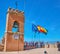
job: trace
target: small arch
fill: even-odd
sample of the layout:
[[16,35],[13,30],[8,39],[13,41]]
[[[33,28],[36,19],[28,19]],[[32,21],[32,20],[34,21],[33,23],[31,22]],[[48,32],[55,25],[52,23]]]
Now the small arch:
[[19,23],[16,21],[14,21],[12,29],[12,32],[19,32]]

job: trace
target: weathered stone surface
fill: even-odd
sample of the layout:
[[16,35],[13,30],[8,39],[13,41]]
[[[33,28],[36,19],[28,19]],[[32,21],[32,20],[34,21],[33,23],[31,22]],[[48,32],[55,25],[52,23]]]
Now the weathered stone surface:
[[[18,10],[12,9],[9,8],[7,15],[6,26],[6,31],[4,40],[3,44],[4,42],[4,51],[16,51],[20,50],[20,51],[24,49],[24,14],[23,12]],[[19,33],[19,39],[17,39],[17,40],[13,38],[13,35],[16,34],[12,32],[12,28],[15,21],[18,22],[19,26],[19,32],[17,34]],[[23,35],[21,35],[22,33]],[[21,33],[21,34],[20,35],[20,33]]]

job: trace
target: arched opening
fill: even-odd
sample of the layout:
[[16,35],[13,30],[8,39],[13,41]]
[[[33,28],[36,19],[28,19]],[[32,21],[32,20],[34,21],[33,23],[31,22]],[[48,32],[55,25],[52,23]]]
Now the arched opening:
[[12,28],[12,32],[18,32],[19,30],[19,25],[17,21],[15,21]]

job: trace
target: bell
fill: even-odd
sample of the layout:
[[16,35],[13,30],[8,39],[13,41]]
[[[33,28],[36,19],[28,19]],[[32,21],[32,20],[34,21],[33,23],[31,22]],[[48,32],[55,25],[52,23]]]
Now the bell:
[[14,23],[13,27],[16,28],[18,28],[18,23],[14,22]]

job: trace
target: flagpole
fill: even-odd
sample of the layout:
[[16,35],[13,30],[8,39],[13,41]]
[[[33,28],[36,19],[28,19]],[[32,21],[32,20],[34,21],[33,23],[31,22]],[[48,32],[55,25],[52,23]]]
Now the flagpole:
[[34,34],[34,40],[35,42],[36,35],[36,31]]
[[17,1],[16,0],[15,4],[16,6],[16,10],[18,5]]

